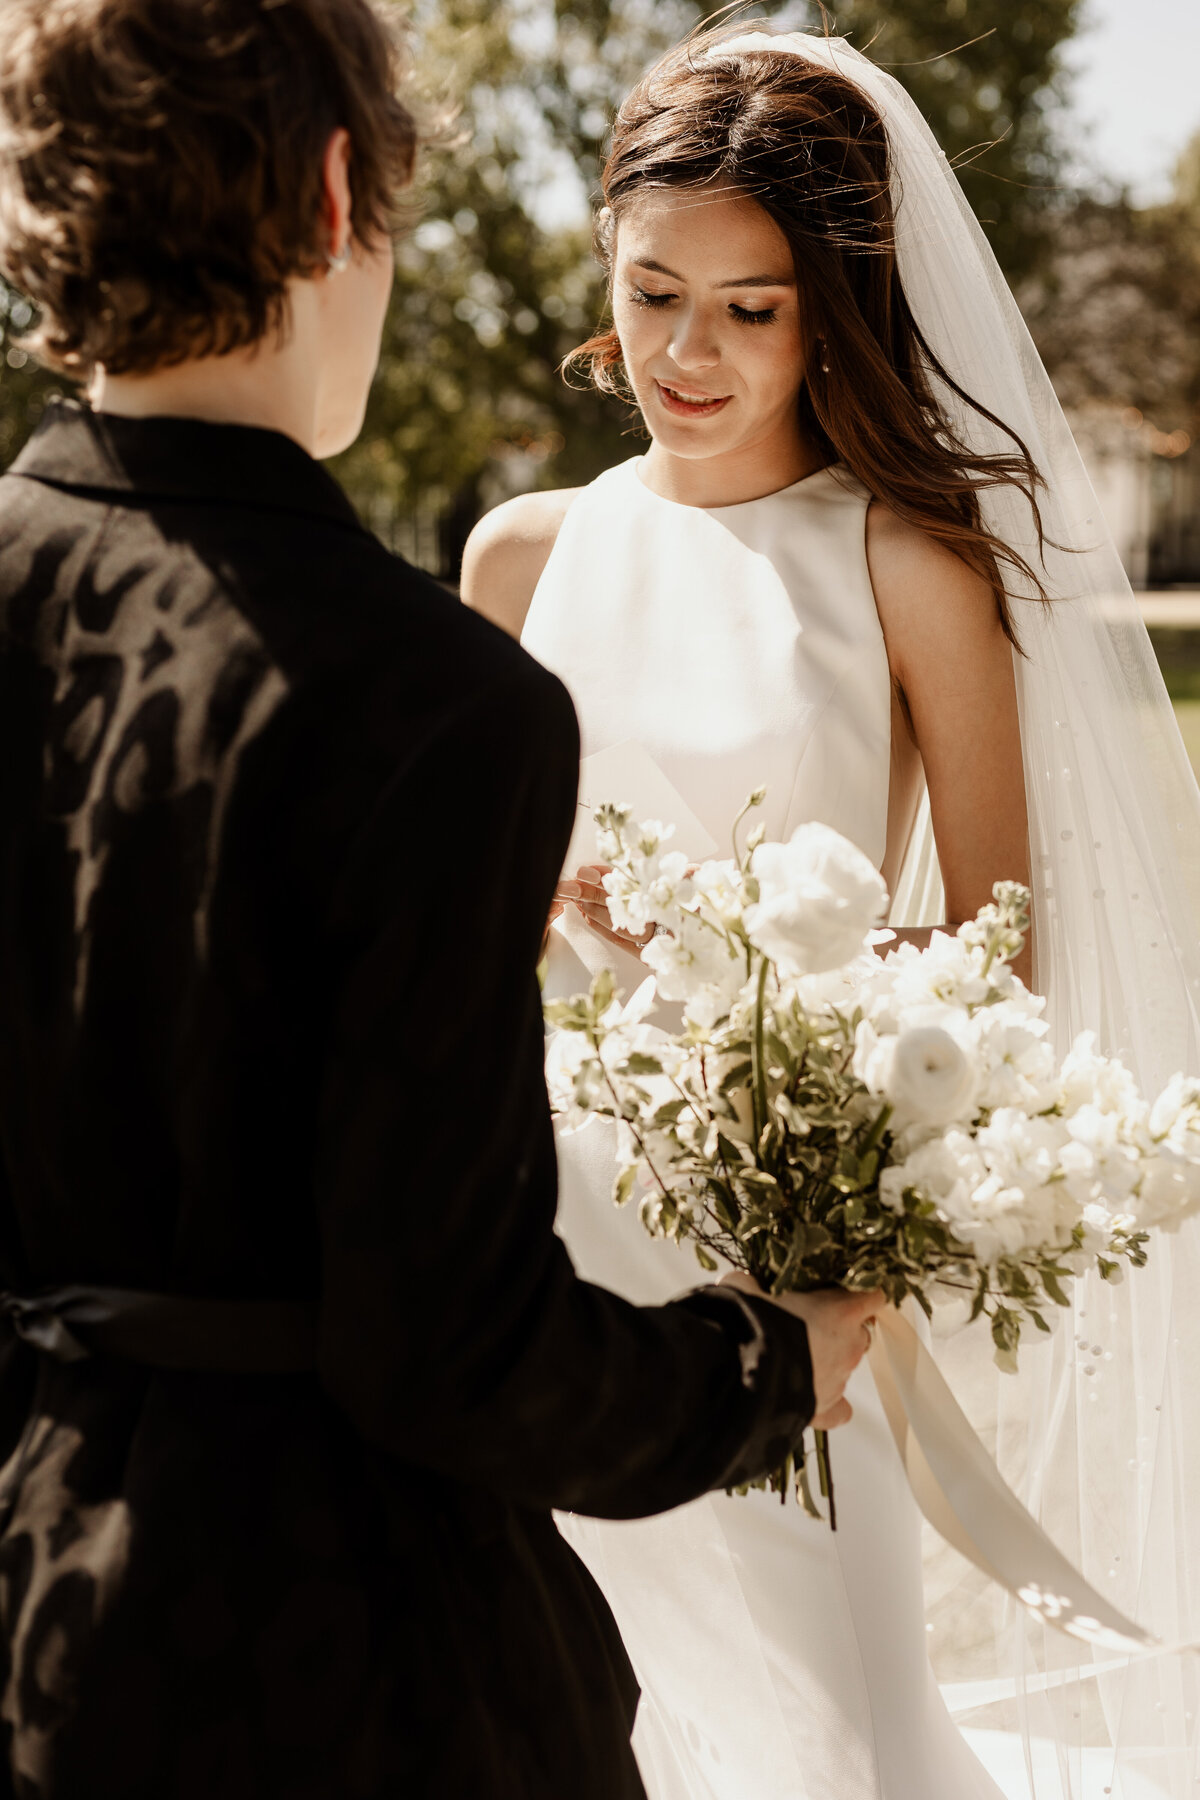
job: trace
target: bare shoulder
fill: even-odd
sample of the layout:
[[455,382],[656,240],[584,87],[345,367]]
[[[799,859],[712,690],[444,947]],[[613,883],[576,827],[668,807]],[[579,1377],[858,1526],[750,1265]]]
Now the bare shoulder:
[[579,488],[522,494],[490,510],[474,527],[464,551],[461,592],[464,603],[483,614],[515,638],[520,636],[532,596],[551,552],[566,513]]
[[913,523],[903,520],[881,502],[873,501],[868,508],[866,534],[868,568],[893,671],[898,672],[913,656],[922,657],[934,651],[951,654],[956,646],[978,645],[982,640],[1004,636],[996,600],[988,582],[952,551]]

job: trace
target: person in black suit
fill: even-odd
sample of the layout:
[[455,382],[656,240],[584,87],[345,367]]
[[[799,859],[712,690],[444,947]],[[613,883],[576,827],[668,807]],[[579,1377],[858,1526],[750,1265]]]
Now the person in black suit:
[[391,281],[390,227],[417,133],[397,90],[401,53],[364,0],[9,0],[0,17],[0,267],[41,306],[36,351],[53,366],[92,378],[91,407],[57,403],[0,487],[0,1424],[6,1461],[0,1480],[0,1786],[20,1800],[383,1800],[629,1800],[642,1792],[628,1742],[637,1689],[602,1598],[551,1522],[552,1507],[623,1517],[663,1509],[774,1467],[814,1415],[834,1425],[879,1297],[818,1295],[780,1305],[727,1285],[644,1310],[578,1280],[554,1231],[555,1173],[534,962],[575,810],[577,727],[564,689],[509,640],[379,545],[314,458],[348,444],[360,427]]

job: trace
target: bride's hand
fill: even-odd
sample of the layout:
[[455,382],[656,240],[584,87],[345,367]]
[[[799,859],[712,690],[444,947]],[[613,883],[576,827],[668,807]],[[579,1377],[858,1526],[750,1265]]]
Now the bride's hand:
[[811,1425],[818,1430],[830,1430],[849,1421],[853,1410],[843,1394],[847,1382],[871,1343],[871,1323],[887,1303],[882,1292],[850,1293],[840,1289],[823,1289],[804,1293],[766,1294],[750,1275],[738,1270],[723,1276],[723,1283],[770,1300],[801,1318],[807,1324],[816,1410]]
[[601,937],[621,948],[636,954],[654,936],[652,927],[639,937],[613,927],[608,908],[608,898],[602,885],[602,877],[609,872],[610,865],[584,865],[577,870],[575,880],[561,880],[554,898],[557,905],[573,905],[587,925]]

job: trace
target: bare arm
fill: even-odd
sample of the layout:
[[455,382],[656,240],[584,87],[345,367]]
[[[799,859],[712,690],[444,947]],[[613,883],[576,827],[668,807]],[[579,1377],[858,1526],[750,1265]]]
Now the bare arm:
[[[953,554],[876,503],[868,512],[867,539],[868,561],[897,697],[893,762],[893,812],[908,807],[903,836],[911,823],[913,758],[923,763],[946,899],[947,922],[955,926],[990,900],[995,880],[1029,880],[1028,825],[1012,651],[987,584]],[[1024,980],[1031,977],[1031,951],[1028,945],[1015,967]],[[928,933],[905,932],[901,935],[923,941]]]
[[521,495],[487,512],[474,528],[464,550],[461,589],[462,601],[519,640],[536,586],[542,574],[568,508],[578,489],[568,489]]

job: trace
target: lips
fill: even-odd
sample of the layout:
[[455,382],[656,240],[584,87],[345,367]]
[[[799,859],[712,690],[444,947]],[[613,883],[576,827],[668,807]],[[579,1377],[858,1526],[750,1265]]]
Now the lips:
[[661,403],[667,411],[677,416],[699,418],[711,416],[722,409],[732,396],[708,396],[685,389],[676,389],[656,380],[656,388]]

